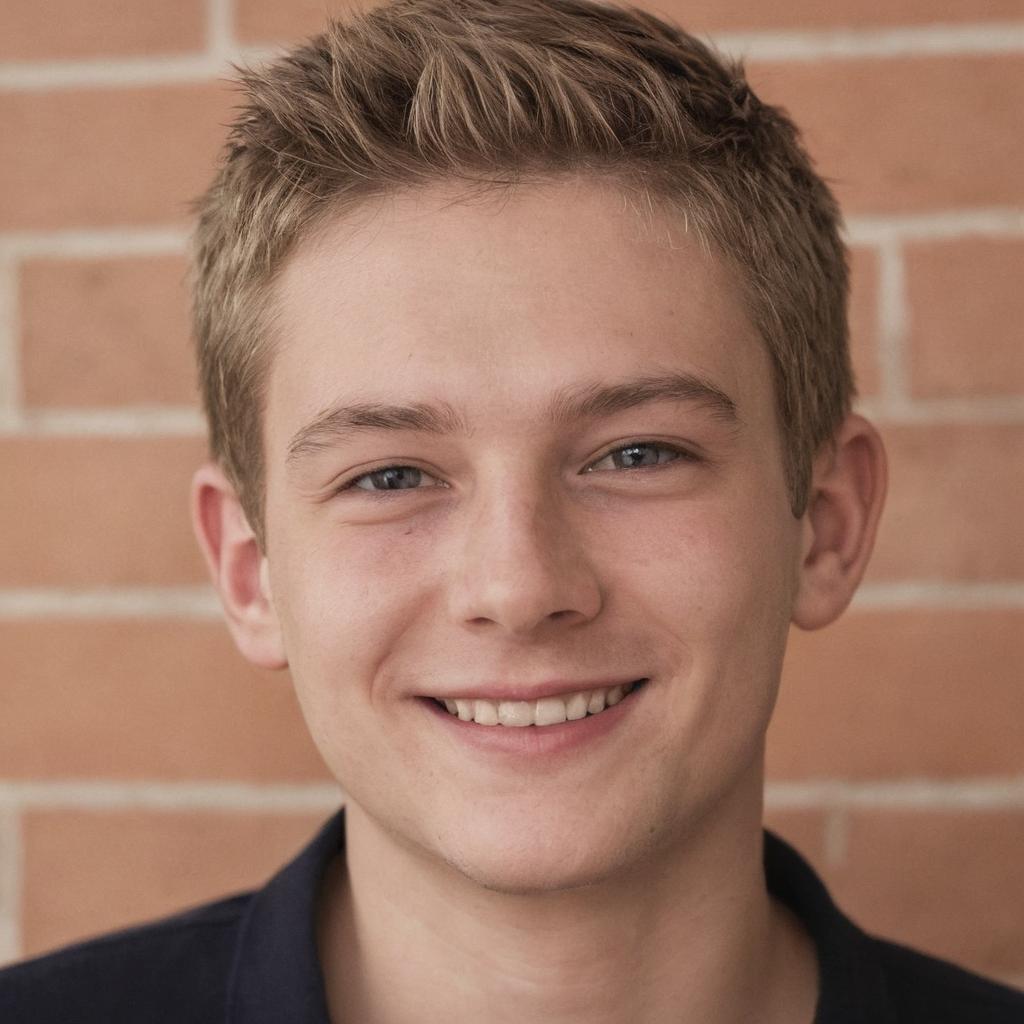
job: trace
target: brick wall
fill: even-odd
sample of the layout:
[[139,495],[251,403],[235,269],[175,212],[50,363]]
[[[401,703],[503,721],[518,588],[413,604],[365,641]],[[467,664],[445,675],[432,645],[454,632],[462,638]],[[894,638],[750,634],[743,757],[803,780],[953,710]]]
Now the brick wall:
[[[324,0],[133,0],[5,0],[0,15],[0,537],[0,961],[30,954],[93,932],[256,883],[298,846],[338,797],[310,744],[285,679],[249,668],[233,651],[206,585],[185,512],[188,477],[204,448],[192,383],[182,280],[188,200],[205,186],[233,99],[221,79],[228,61],[316,29]],[[853,335],[864,409],[881,424],[892,459],[892,492],[872,570],[850,613],[824,634],[795,635],[770,748],[769,820],[813,858],[849,911],[869,927],[1024,985],[1024,620],[1024,373],[1020,323],[1024,317],[1024,10],[1020,0],[783,0],[771,5],[738,0],[666,0],[650,6],[745,56],[762,95],[791,108],[847,210],[854,261]]]

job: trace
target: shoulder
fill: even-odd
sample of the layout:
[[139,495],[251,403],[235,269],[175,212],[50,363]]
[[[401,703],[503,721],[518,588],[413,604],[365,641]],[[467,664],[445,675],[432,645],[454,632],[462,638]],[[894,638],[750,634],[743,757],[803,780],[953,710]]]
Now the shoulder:
[[0,1021],[46,1024],[73,1021],[83,1024],[144,1021],[153,1024],[187,1021],[197,1024],[223,1020],[226,993],[238,932],[252,894],[246,893],[187,910],[166,918],[97,937],[0,970]]
[[882,965],[891,1000],[901,1024],[1022,1024],[1024,1020],[1024,992],[1016,990],[942,960],[934,958],[896,943],[875,938],[870,940]]

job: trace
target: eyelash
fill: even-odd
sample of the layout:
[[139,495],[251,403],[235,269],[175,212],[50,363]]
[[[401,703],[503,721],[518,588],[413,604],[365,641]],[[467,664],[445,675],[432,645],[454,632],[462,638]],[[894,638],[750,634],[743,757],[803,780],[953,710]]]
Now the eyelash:
[[[662,442],[639,440],[635,440],[610,450],[595,461],[599,463],[618,453],[637,448],[649,448],[673,453],[676,457],[664,463],[659,463],[653,466],[625,467],[624,471],[660,469],[669,464],[679,461],[697,462],[701,459],[692,452],[684,448]],[[401,464],[390,464],[358,475],[337,488],[335,494],[357,489],[367,495],[382,496],[389,496],[402,491],[429,489],[432,488],[388,488],[377,490],[356,487],[358,481],[369,478],[377,474],[396,469],[417,469],[418,467]],[[430,477],[424,469],[420,471]],[[587,472],[593,471],[588,467]]]

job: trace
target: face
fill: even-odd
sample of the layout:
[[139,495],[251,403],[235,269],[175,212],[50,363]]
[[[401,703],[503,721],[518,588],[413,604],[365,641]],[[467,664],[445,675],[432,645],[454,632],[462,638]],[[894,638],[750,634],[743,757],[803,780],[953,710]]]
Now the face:
[[[311,734],[330,769],[365,814],[404,847],[491,887],[513,892],[568,887],[608,878],[681,841],[702,821],[759,790],[763,734],[773,705],[796,586],[801,526],[790,514],[768,359],[726,268],[666,217],[644,225],[615,189],[593,183],[565,182],[466,203],[441,186],[387,199],[305,241],[279,279],[276,351],[269,379],[265,422],[267,573],[285,653]],[[509,722],[544,698],[544,712],[577,714],[595,690],[646,680],[606,711],[552,725],[490,725],[459,719],[433,698],[460,699],[486,723],[489,703]],[[380,405],[414,407],[414,413],[367,408]]]

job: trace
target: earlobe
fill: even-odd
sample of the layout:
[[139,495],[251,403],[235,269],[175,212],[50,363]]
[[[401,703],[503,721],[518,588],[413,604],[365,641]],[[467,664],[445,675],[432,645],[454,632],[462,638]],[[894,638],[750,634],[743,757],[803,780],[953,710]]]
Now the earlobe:
[[192,484],[192,512],[193,526],[213,583],[219,594],[230,631],[241,653],[251,662],[264,668],[277,669],[288,667],[280,627],[270,590],[268,563],[246,518],[235,490],[219,466],[208,462],[195,473]]
[[832,622],[845,610],[862,578],[872,551],[885,496],[887,481],[886,457],[882,440],[874,426],[860,415],[850,414],[837,432],[833,446],[821,452],[815,463],[809,504],[803,520],[804,543],[792,620],[798,627],[809,630],[820,628]]

